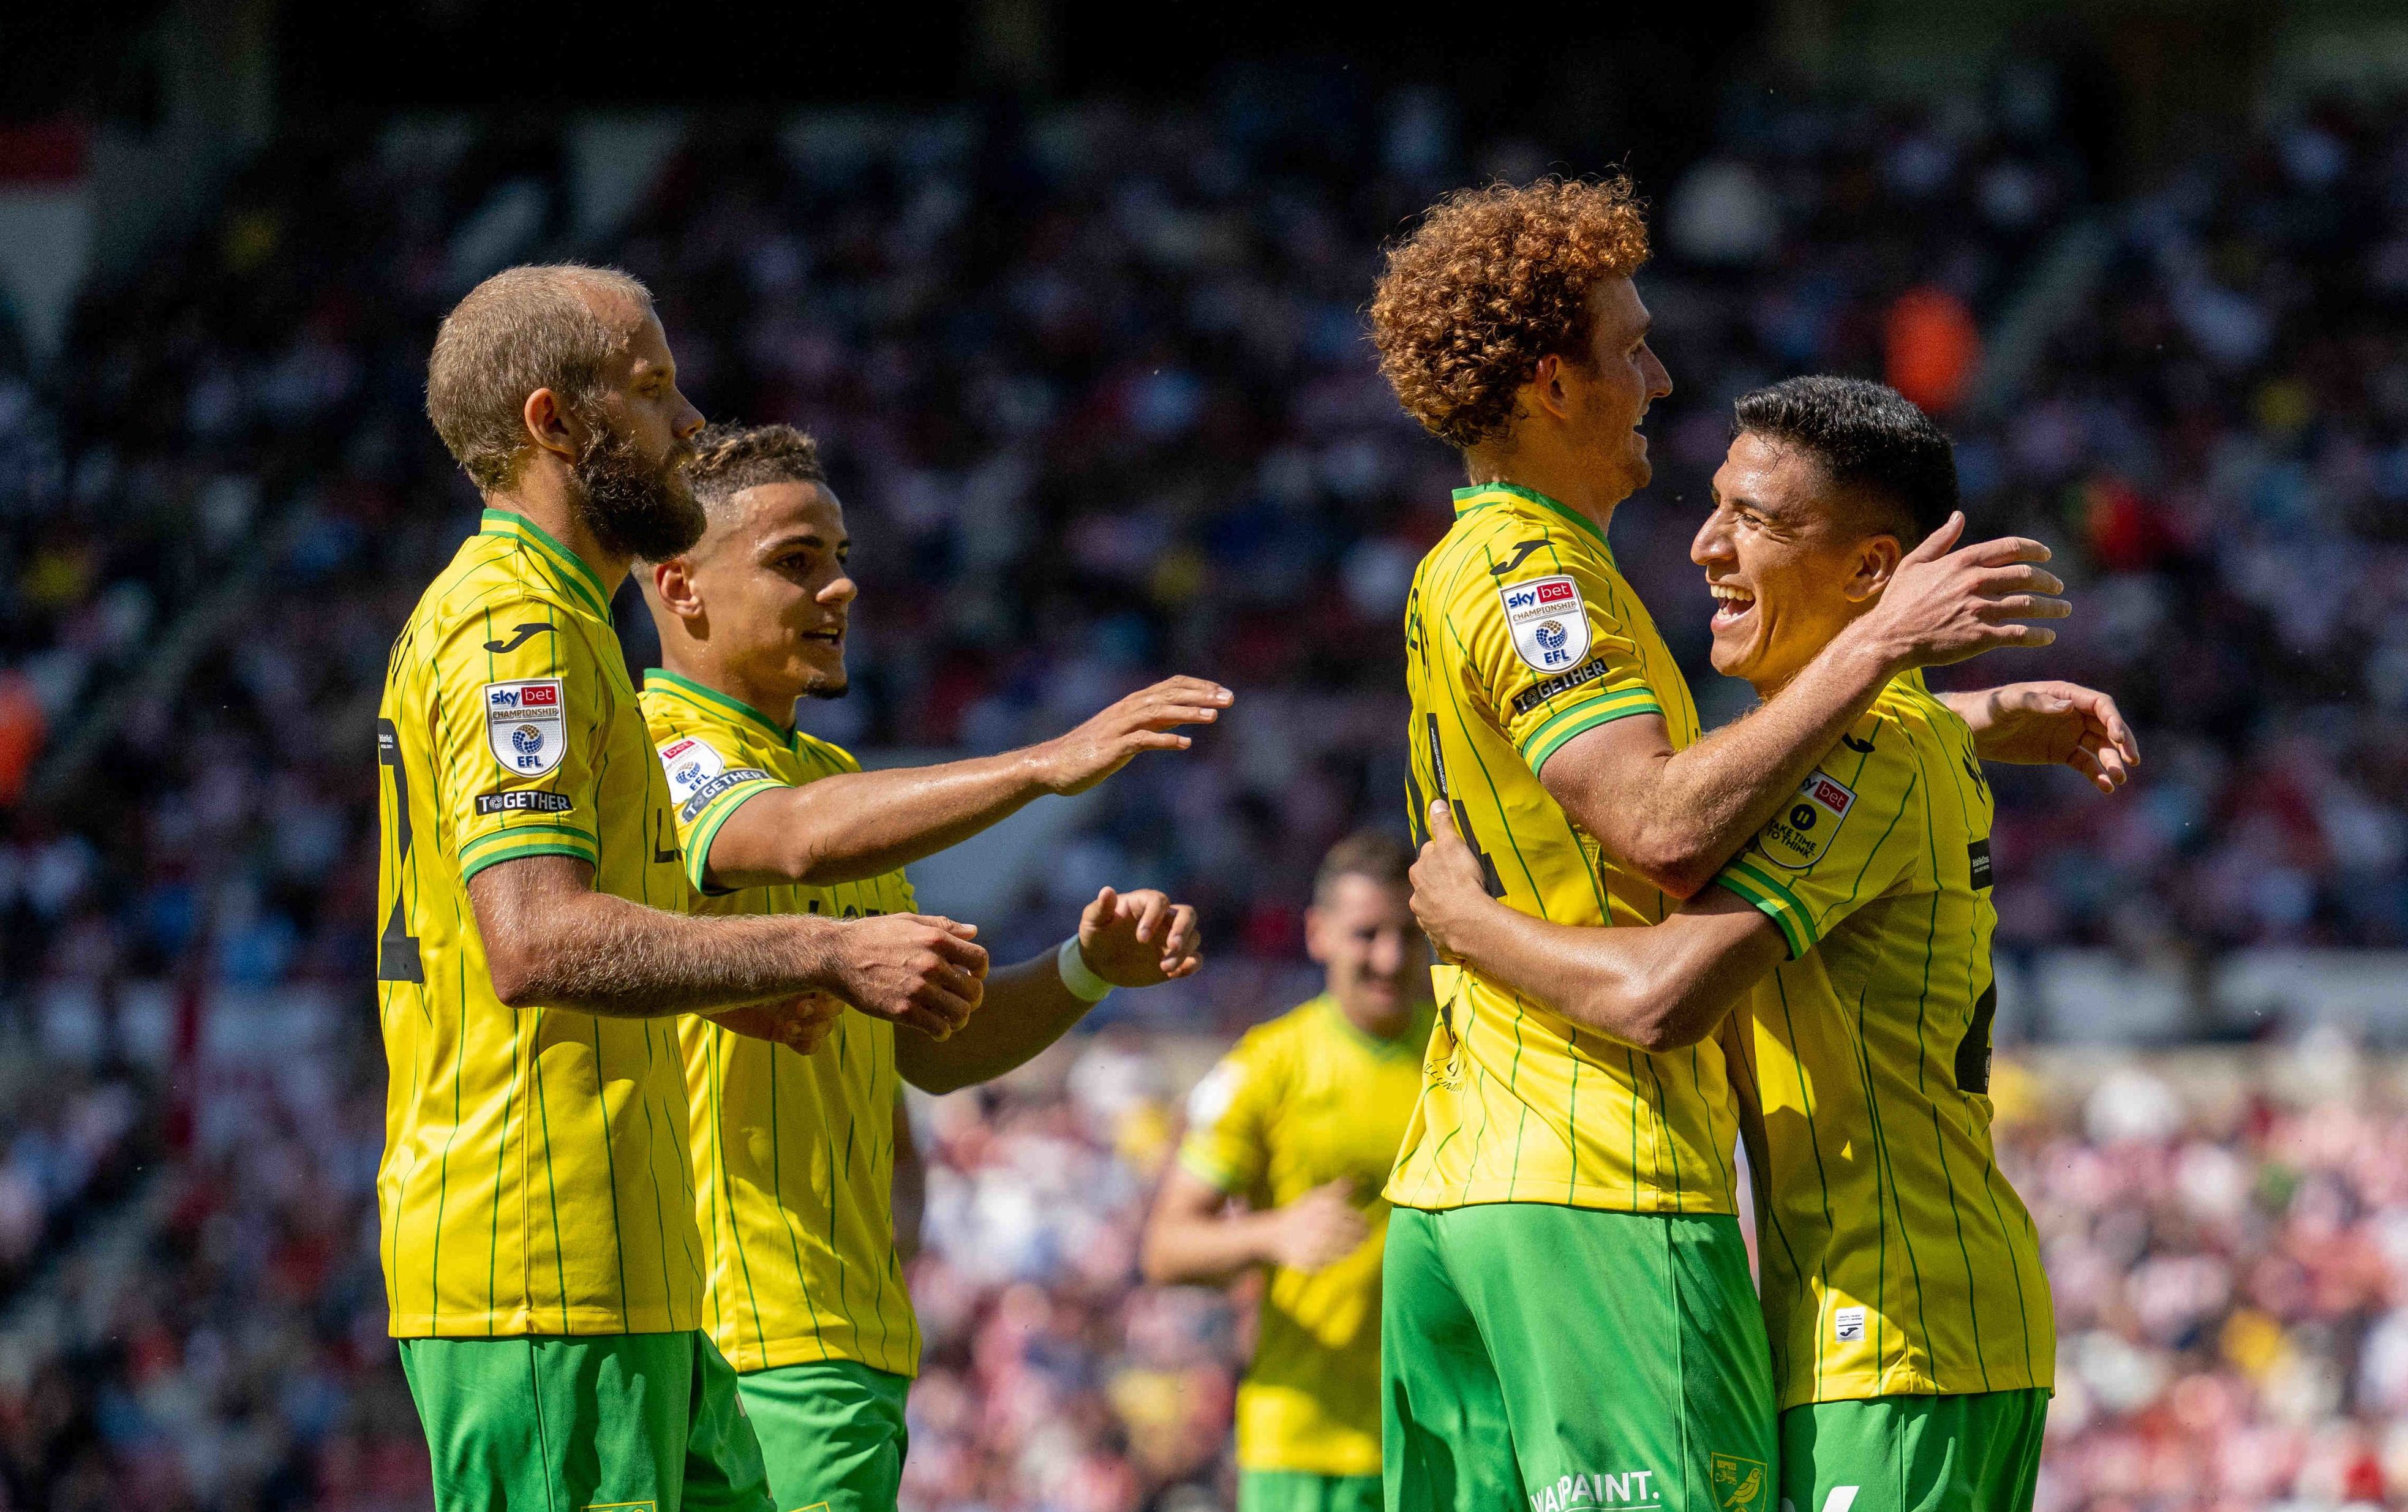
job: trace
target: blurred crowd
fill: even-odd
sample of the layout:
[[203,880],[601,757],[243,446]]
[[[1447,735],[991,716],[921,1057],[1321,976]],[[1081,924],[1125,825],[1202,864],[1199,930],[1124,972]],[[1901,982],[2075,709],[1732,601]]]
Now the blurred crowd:
[[[2362,1060],[2345,1045],[2312,1042],[2293,1049],[2182,1051],[2099,1068],[2047,1059],[2002,1062],[1998,1089],[2001,1154],[2036,1218],[2055,1293],[2061,1347],[2040,1512],[2223,1512],[2408,1505],[2408,1062]],[[38,1342],[15,1328],[0,1355],[0,1507],[33,1512],[117,1509],[400,1512],[427,1505],[426,1454],[381,1317],[372,1181],[381,1134],[381,1067],[372,1042],[355,1033],[350,1053],[211,1078],[189,1148],[146,1187],[119,1263],[78,1260],[61,1282],[65,1321]],[[1211,1057],[1211,1044],[1111,1031],[1072,1043],[1009,1084],[914,1105],[929,1180],[922,1248],[910,1272],[928,1346],[910,1404],[905,1506],[916,1512],[1202,1512],[1232,1505],[1228,1420],[1252,1328],[1248,1296],[1136,1285],[1135,1247],[1152,1186],[1176,1137],[1177,1098]]]
[[[1474,137],[1438,94],[1253,90],[1190,107],[698,122],[608,235],[580,234],[579,166],[555,129],[509,122],[296,135],[240,176],[205,225],[81,304],[59,364],[36,376],[0,355],[0,1020],[22,1021],[46,996],[170,977],[208,991],[325,983],[357,1006],[337,1054],[208,1080],[184,1124],[138,1117],[158,1086],[40,1065],[0,1103],[0,1308],[40,1289],[52,1309],[0,1347],[0,1484],[9,1508],[400,1508],[424,1505],[424,1451],[381,1324],[371,1193],[383,1094],[369,1000],[376,834],[369,727],[390,637],[477,507],[418,410],[433,324],[476,278],[508,262],[564,255],[619,262],[654,287],[689,392],[712,417],[797,421],[824,436],[858,548],[853,697],[804,709],[808,726],[856,747],[992,749],[1059,731],[1124,690],[1174,669],[1234,686],[1240,711],[1185,757],[1132,765],[987,932],[1006,958],[1049,941],[1097,883],[1169,885],[1205,908],[1220,1032],[1279,1009],[1312,862],[1347,827],[1402,821],[1398,616],[1413,563],[1447,525],[1453,461],[1403,420],[1372,368],[1360,318],[1383,240],[1446,187],[1569,165],[1544,143]],[[2046,538],[2082,608],[2052,652],[1989,659],[1957,677],[2078,676],[2122,698],[2148,749],[2135,790],[2105,802],[2063,772],[2000,775],[1999,897],[2008,948],[2086,943],[2177,957],[2253,943],[2401,944],[2408,921],[2408,124],[2363,112],[2284,116],[2247,146],[2116,195],[2062,127],[2046,75],[2010,71],[1988,93],[1932,109],[1836,108],[1741,90],[1703,154],[1650,180],[1660,256],[1641,279],[1677,391],[1651,419],[1658,478],[1615,522],[1615,547],[1717,719],[1745,704],[1704,667],[1706,599],[1685,554],[1737,392],[1804,369],[1883,375],[1948,420],[1976,529]],[[2066,1346],[2046,1505],[2144,1510],[2408,1499],[2408,1134],[2396,1087],[2294,1107],[2258,1089],[2211,1105],[2143,1070],[2085,1108],[2033,1096],[2008,1142],[2047,1241]],[[1082,1043],[1067,1077],[922,1108],[931,1170],[926,1248],[914,1271],[931,1347],[912,1408],[911,1505],[1111,1512],[1226,1505],[1226,1421],[1244,1311],[1206,1293],[1134,1287],[1133,1237],[1179,1077],[1161,1046],[1122,1027]],[[64,1239],[108,1230],[132,1259],[113,1267]],[[634,661],[650,654],[641,613],[621,615]],[[29,1290],[22,1265],[68,1256]]]

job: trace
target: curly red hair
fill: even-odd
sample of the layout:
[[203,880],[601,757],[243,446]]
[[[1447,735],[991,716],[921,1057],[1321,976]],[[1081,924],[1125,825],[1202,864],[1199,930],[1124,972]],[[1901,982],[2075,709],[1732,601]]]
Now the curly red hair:
[[1383,373],[1407,412],[1435,435],[1461,449],[1501,435],[1513,423],[1516,392],[1546,355],[1587,356],[1591,321],[1587,299],[1597,283],[1633,275],[1650,254],[1642,209],[1626,176],[1591,180],[1546,178],[1523,187],[1503,184],[1453,193],[1431,208],[1409,235],[1391,247],[1370,307],[1371,335]]

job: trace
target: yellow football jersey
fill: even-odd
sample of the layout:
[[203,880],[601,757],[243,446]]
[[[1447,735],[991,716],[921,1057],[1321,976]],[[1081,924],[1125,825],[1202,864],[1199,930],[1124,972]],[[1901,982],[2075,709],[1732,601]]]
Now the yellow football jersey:
[[495,997],[466,889],[469,877],[498,862],[550,853],[592,863],[597,891],[681,912],[689,889],[676,863],[668,798],[609,618],[608,589],[581,561],[521,516],[491,510],[422,598],[393,649],[378,717],[378,757],[381,767],[378,993],[389,1073],[386,1143],[377,1180],[391,1334],[400,1337],[652,1333],[699,1327],[703,1274],[684,1146],[686,1098],[669,1020],[609,1018],[556,1008],[511,1009]]
[[[1698,719],[1681,671],[1594,523],[1546,497],[1507,484],[1457,490],[1455,525],[1418,566],[1405,623],[1412,716],[1408,801],[1416,837],[1423,838],[1426,802],[1445,798],[1467,842],[1480,854],[1491,894],[1524,912],[1570,925],[1645,924],[1664,918],[1668,900],[1652,883],[1609,856],[1557,806],[1536,777],[1549,757],[1580,734],[1619,718],[1660,713],[1676,749],[1698,739]],[[1432,971],[1440,1011],[1426,1063],[1424,1091],[1386,1195],[1399,1205],[1432,1209],[1522,1200],[1620,1211],[1699,1214],[1735,1211],[1729,1154],[1736,1142],[1735,1113],[1719,1048],[1712,1043],[1656,1056],[1581,1027],[1469,969],[1441,963]]]
[[1798,793],[1716,880],[1764,911],[1781,930],[1792,956],[1756,988],[1727,1034],[1742,1053],[1732,1070],[1759,1202],[1762,1291],[1782,1406],[1891,1394],[1978,1392],[2052,1386],[2055,1343],[2050,1296],[2030,1217],[1997,1166],[1990,1136],[1991,935],[1997,920],[1989,895],[1992,802],[1967,726],[1911,674],[1893,682]]
[[1316,1273],[1273,1268],[1262,1305],[1254,1357],[1240,1388],[1237,1407],[1238,1459],[1241,1468],[1352,1476],[1380,1473],[1380,1286],[1388,1205],[1380,1195],[1420,1088],[1419,1053],[1428,1037],[1429,1010],[1398,1039],[1383,1042],[1356,1028],[1333,999],[1324,994],[1249,1032],[1193,1091],[1180,1163],[1207,1184],[1264,1208],[1280,1206],[1331,1180],[1351,1180],[1372,1234],[1354,1254]]
[[[833,1359],[907,1376],[916,1375],[922,1336],[905,1286],[893,1233],[894,1107],[899,1091],[892,1024],[848,1010],[825,1044],[809,1057],[689,1018],[679,1025],[693,1120],[690,1144],[696,1215],[705,1238],[710,1329],[720,1350],[739,1373]],[[658,668],[648,673],[642,700],[659,765],[668,781],[695,912],[736,915],[817,914],[849,918],[914,910],[913,893],[902,871],[825,888],[786,884],[725,891],[704,886],[710,842],[734,809],[761,792],[860,768],[849,754],[717,692]]]

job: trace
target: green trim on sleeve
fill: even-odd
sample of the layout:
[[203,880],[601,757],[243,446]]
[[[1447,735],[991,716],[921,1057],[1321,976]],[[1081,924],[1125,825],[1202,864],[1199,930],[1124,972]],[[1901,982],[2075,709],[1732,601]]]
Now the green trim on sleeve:
[[1801,957],[1815,945],[1817,937],[1813,914],[1786,885],[1745,855],[1734,859],[1713,880],[1766,914],[1782,933],[1792,960]]
[[1242,1184],[1234,1174],[1226,1170],[1204,1154],[1182,1144],[1177,1157],[1177,1163],[1183,1169],[1211,1188],[1226,1194],[1235,1195],[1240,1191]]
[[594,834],[574,825],[557,822],[538,821],[509,825],[470,836],[459,845],[459,852],[464,858],[483,847],[532,837],[560,838],[581,845],[598,857],[598,840]]
[[741,784],[714,799],[688,828],[685,861],[688,880],[696,892],[718,896],[738,889],[711,888],[706,884],[705,876],[711,844],[728,818],[750,798],[770,789],[790,786],[772,778]]
[[1551,716],[1520,742],[1526,764],[1534,776],[1561,746],[1576,736],[1600,725],[1636,715],[1663,712],[1651,689],[1642,686],[1611,691],[1582,701]]
[[519,846],[501,848],[480,854],[472,859],[464,858],[461,863],[461,878],[464,885],[480,872],[501,863],[532,856],[556,854],[597,864],[596,853],[568,841],[558,839],[538,839]]

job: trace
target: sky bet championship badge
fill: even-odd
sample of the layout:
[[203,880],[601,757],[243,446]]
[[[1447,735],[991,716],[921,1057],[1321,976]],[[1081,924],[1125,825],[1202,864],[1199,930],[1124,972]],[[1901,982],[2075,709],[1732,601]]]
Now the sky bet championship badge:
[[1582,597],[1572,578],[1557,576],[1513,584],[1499,590],[1517,653],[1527,665],[1542,673],[1557,673],[1573,666],[1589,649],[1591,634]]
[[565,754],[565,703],[560,678],[485,684],[484,694],[490,748],[506,772],[521,777],[540,777],[557,768]]
[[1819,860],[1828,850],[1841,824],[1856,800],[1853,791],[1818,770],[1809,774],[1793,803],[1766,825],[1757,838],[1758,848],[1775,863],[1789,869],[1804,869]]
[[657,749],[670,787],[673,803],[681,803],[693,796],[706,783],[724,771],[724,760],[707,743],[693,737],[683,737]]

